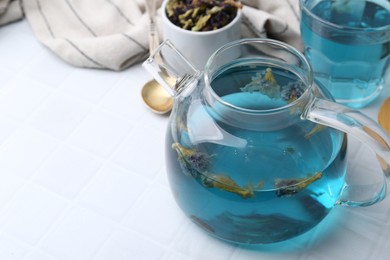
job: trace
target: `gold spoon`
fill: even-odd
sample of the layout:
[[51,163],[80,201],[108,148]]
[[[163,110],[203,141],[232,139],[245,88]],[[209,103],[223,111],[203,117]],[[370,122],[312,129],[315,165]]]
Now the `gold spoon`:
[[378,121],[380,125],[384,128],[386,132],[390,135],[390,97],[388,97],[381,106],[378,115]]
[[[172,109],[173,103],[173,99],[163,87],[155,80],[151,80],[144,85],[141,92],[141,95],[144,102],[152,111],[159,114],[163,114],[167,113]],[[156,18],[156,0],[146,0],[145,3],[146,11],[149,16],[149,51],[151,55],[159,45],[159,41],[157,29]]]
[[168,112],[172,109],[173,103],[173,99],[171,95],[157,82],[154,80],[150,80],[150,81],[146,83],[142,89],[141,93],[143,100],[148,107],[154,112],[160,114],[164,114]]

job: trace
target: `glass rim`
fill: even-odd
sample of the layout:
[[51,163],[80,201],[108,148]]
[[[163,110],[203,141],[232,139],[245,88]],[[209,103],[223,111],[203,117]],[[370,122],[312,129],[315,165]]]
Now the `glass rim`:
[[[312,12],[304,3],[308,1],[309,0],[300,0],[301,11],[302,10],[306,12],[309,16],[313,18],[317,21],[331,28],[344,31],[347,33],[359,32],[360,33],[369,33],[385,31],[390,29],[390,24],[382,26],[376,27],[365,28],[349,26],[341,25],[336,24],[322,18]],[[390,10],[382,5],[379,5],[382,7],[390,12]],[[357,0],[352,0],[355,1]]]
[[[304,55],[292,46],[286,43],[276,40],[265,38],[246,38],[238,40],[228,43],[221,47],[211,55],[206,63],[205,68],[203,75],[205,83],[205,87],[211,94],[213,98],[221,104],[237,111],[250,114],[265,114],[281,112],[291,108],[301,103],[302,99],[306,98],[310,94],[314,84],[313,72],[310,64]],[[253,43],[262,44],[266,44],[270,46],[275,46],[290,53],[299,58],[308,72],[306,76],[307,82],[305,82],[306,88],[300,97],[292,102],[282,106],[270,109],[249,109],[234,105],[228,102],[223,100],[214,90],[211,86],[212,79],[209,77],[210,73],[209,73],[212,62],[219,54],[237,46],[247,44],[251,44]]]

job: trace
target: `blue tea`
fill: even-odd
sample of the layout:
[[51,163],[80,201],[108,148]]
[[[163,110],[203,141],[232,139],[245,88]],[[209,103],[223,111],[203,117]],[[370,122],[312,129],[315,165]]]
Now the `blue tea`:
[[[167,134],[167,171],[171,187],[176,200],[184,212],[198,225],[216,237],[237,243],[263,244],[286,240],[308,231],[320,222],[334,206],[344,184],[344,177],[346,170],[346,138],[341,132],[306,121],[296,117],[293,124],[285,123],[289,120],[274,120],[277,126],[274,130],[252,127],[248,127],[244,124],[235,124],[233,120],[225,120],[231,115],[227,107],[243,112],[242,118],[250,114],[267,125],[267,120],[261,117],[262,111],[273,110],[288,106],[290,102],[294,102],[306,90],[298,76],[288,71],[287,67],[266,67],[252,60],[247,63],[231,64],[224,67],[211,82],[212,90],[226,103],[211,105],[204,101],[201,94],[185,98],[176,109],[176,117]],[[298,106],[288,108],[286,113],[293,118]],[[258,82],[267,83],[262,85],[260,91]],[[269,85],[278,86],[269,89]]]
[[388,71],[390,60],[390,2],[386,0],[366,1],[347,0],[342,1],[326,0],[322,1],[302,0],[301,4],[302,8],[301,29],[302,38],[305,46],[305,54],[312,66],[316,78],[329,89],[335,99],[340,103],[357,108],[363,107],[375,99],[383,88],[385,75]]

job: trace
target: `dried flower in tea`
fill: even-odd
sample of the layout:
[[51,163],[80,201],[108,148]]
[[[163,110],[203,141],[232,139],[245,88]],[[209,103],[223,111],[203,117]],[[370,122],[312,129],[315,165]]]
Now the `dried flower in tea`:
[[326,128],[326,126],[318,124],[316,124],[310,132],[306,133],[304,137],[307,139],[311,138],[314,135],[320,131]]
[[289,154],[290,154],[290,155],[295,153],[296,152],[294,148],[292,147],[286,147],[283,152],[284,155]]
[[270,98],[280,98],[289,103],[290,103],[296,100],[304,93],[304,89],[303,82],[301,81],[290,82],[286,85],[280,86],[277,82],[271,68],[268,68],[264,71],[258,72],[252,77],[250,82],[240,89],[242,91],[251,93],[257,91],[263,94],[268,96]]
[[316,172],[315,174],[306,178],[281,179],[275,179],[275,183],[274,184],[276,189],[276,195],[279,197],[286,196],[290,196],[295,194],[306,188],[309,185],[322,177],[322,173],[320,172]]
[[243,7],[238,0],[170,0],[166,6],[166,13],[170,21],[177,26],[187,30],[196,31],[212,31],[223,27],[231,22],[236,17],[238,9]]
[[247,198],[254,197],[253,188],[250,184],[246,187],[241,187],[232,179],[228,176],[220,174],[208,174],[206,178],[203,181],[204,185],[208,187],[217,188],[221,189],[222,190],[234,193],[244,198]]
[[187,176],[191,176],[195,178],[202,178],[200,174],[207,172],[211,165],[211,156],[205,153],[183,147],[180,143],[177,143],[172,144],[172,148],[175,149],[178,154],[178,159],[180,166],[183,171]]
[[270,84],[277,85],[276,80],[272,72],[272,69],[271,68],[267,68],[265,72],[264,79],[264,80],[269,82]]
[[244,92],[249,92],[251,93],[257,91],[263,94],[268,96],[270,98],[279,98],[281,94],[280,93],[280,87],[277,83],[273,74],[271,68],[267,68],[265,72],[259,72],[255,74],[256,75],[251,78],[251,82],[247,84],[242,88],[239,89]]
[[303,83],[302,81],[297,81],[295,82],[290,82],[286,85],[282,87],[281,94],[281,98],[289,103],[290,103],[298,99],[303,93],[304,92]]
[[[178,154],[178,161],[181,168],[184,174],[192,177],[199,180],[205,186],[211,188],[218,188],[222,190],[234,193],[244,198],[254,197],[253,188],[249,183],[246,187],[241,187],[233,180],[228,176],[221,174],[217,174],[209,173],[208,171],[211,167],[211,162],[212,156],[205,153],[183,147],[180,143],[173,143],[172,148],[176,150]],[[262,182],[261,185],[265,185]]]

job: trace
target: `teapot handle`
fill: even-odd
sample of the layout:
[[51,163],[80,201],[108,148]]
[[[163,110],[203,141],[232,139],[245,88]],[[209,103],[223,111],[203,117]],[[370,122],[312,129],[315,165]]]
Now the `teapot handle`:
[[202,72],[195,68],[193,64],[187,60],[173,44],[169,40],[165,40],[153,51],[148,59],[144,61],[142,65],[164,89],[174,98],[180,95],[182,91],[190,86],[196,86],[198,81],[202,74]]
[[316,123],[334,128],[344,132],[356,138],[369,147],[376,153],[376,157],[383,172],[383,180],[378,183],[363,185],[351,185],[345,184],[343,191],[337,203],[338,205],[359,206],[369,206],[381,200],[385,197],[387,188],[386,177],[390,175],[390,138],[384,130],[373,120],[362,113],[331,101],[326,100],[315,97],[312,101],[306,108],[301,117]]

